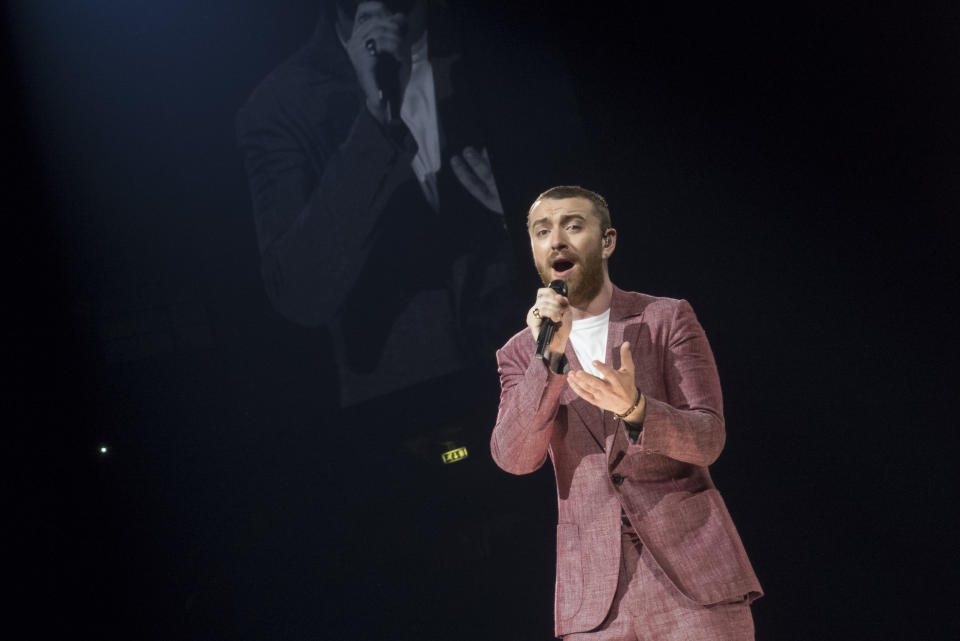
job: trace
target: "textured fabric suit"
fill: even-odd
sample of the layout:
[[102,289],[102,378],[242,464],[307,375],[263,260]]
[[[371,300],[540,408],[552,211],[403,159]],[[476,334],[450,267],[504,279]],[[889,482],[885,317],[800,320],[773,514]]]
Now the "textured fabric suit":
[[[630,341],[637,387],[648,397],[644,427],[636,444],[630,442],[623,422],[582,400],[566,384],[566,375],[550,372],[543,363],[532,358],[536,345],[528,329],[517,334],[497,353],[502,387],[500,407],[491,442],[492,456],[501,468],[517,475],[538,470],[549,454],[554,467],[558,490],[557,565],[555,629],[557,636],[594,629],[605,619],[617,588],[621,550],[621,509],[627,515],[640,540],[665,575],[688,600],[703,605],[755,599],[762,592],[722,498],[714,486],[707,467],[718,457],[726,440],[721,393],[715,363],[705,335],[688,302],[613,289],[606,361],[618,368],[620,343]],[[572,369],[581,368],[569,343],[565,353]]]

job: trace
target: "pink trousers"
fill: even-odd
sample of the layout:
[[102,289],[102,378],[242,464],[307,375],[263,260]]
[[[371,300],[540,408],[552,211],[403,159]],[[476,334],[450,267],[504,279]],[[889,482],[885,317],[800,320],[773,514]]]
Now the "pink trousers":
[[625,529],[622,535],[621,569],[616,593],[609,613],[601,625],[592,631],[563,636],[564,641],[754,641],[754,627],[749,604],[745,602],[728,603],[704,606],[695,603],[679,592],[659,568],[633,532]]

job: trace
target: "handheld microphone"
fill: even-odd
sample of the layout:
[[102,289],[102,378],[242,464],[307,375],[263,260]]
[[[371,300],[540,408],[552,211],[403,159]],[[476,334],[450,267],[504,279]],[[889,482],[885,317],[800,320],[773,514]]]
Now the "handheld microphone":
[[376,40],[371,38],[364,43],[367,50],[376,60],[374,68],[374,78],[379,92],[380,104],[384,107],[388,123],[396,122],[400,116],[402,92],[399,79],[400,67],[400,62],[392,55],[379,51]]
[[[538,335],[536,353],[536,357],[542,359],[545,355],[556,331],[557,325],[552,319],[544,317],[541,322],[540,330]],[[556,279],[550,283],[549,287],[562,296],[567,296],[567,285],[564,280]]]
[[381,104],[384,105],[389,123],[399,121],[400,115],[402,92],[399,79],[400,63],[391,54],[377,53],[374,71],[375,78],[380,94]]

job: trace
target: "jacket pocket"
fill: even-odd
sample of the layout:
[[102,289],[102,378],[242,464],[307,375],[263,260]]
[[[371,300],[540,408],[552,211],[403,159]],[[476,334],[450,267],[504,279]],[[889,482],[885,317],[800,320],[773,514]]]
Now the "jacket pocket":
[[559,523],[557,529],[556,613],[557,619],[561,621],[572,618],[579,612],[583,597],[583,578],[580,545],[580,539],[578,525],[570,523]]

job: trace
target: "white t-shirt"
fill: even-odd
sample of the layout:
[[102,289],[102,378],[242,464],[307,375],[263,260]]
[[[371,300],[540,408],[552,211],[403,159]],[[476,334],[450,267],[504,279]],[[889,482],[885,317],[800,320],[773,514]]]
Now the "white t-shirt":
[[609,307],[605,312],[596,316],[573,321],[569,338],[579,361],[584,371],[602,378],[600,372],[595,369],[591,363],[595,360],[605,363],[610,311]]
[[439,196],[437,188],[437,174],[441,167],[441,157],[436,99],[432,66],[428,56],[427,32],[412,45],[412,61],[411,76],[404,92],[400,114],[402,120],[406,124],[418,146],[418,151],[411,163],[414,172],[428,201],[435,210],[439,210]]

